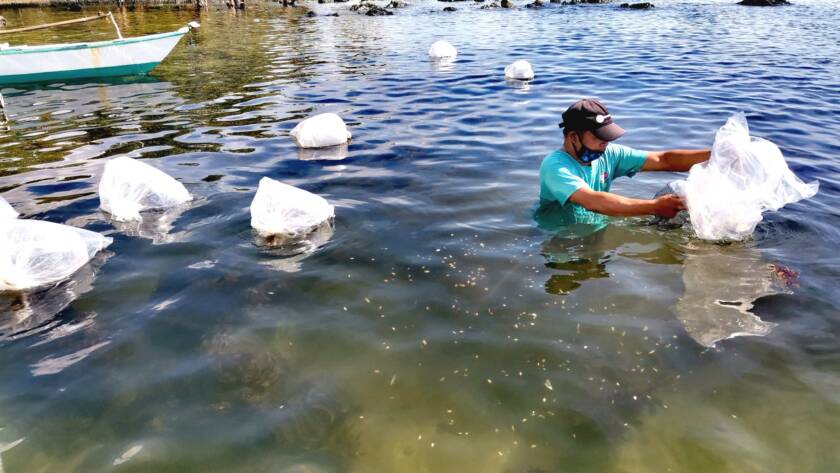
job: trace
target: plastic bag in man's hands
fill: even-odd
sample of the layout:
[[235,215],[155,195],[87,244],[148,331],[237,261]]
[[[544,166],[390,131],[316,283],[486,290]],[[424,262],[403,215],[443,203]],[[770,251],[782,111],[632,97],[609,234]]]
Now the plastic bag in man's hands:
[[[667,218],[659,216],[653,216],[652,223],[661,229],[673,229],[681,227],[687,223],[689,216],[687,210],[681,210],[674,216],[670,218]],[[685,194],[684,187],[686,181],[680,180],[676,181],[672,181],[659,190],[652,198],[655,199],[665,195],[675,194],[684,198]]]
[[12,219],[16,218],[18,214],[11,206],[6,200],[0,197],[0,220],[8,218]]
[[11,219],[5,220],[0,225],[0,291],[31,289],[60,281],[70,276],[85,264],[98,252],[111,244],[112,239],[93,232],[66,225],[43,221]]
[[282,235],[292,237],[303,236],[334,216],[334,207],[323,198],[315,194],[274,180],[264,176],[259,183],[259,187],[250,207],[251,215],[251,225],[262,236]]
[[692,167],[684,184],[677,184],[679,193],[685,197],[692,225],[698,237],[709,240],[739,240],[749,237],[762,218],[762,213],[768,210],[777,210],[787,204],[815,195],[818,189],[818,182],[804,183],[791,172],[779,148],[771,142],[760,138],[750,138],[746,117],[742,112],[732,116],[717,133],[709,161]]
[[117,221],[126,221],[141,220],[140,212],[145,210],[170,208],[188,201],[192,198],[186,188],[179,182],[162,171],[142,162],[126,157],[119,157],[111,160],[105,165],[105,169],[99,185],[100,207],[111,214]]

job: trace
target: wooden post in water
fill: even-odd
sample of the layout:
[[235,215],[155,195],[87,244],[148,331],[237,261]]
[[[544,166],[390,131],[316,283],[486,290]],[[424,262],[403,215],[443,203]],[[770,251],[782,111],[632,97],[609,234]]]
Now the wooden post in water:
[[4,99],[2,93],[0,93],[0,126],[6,126],[8,122],[8,119],[5,110],[5,104]]

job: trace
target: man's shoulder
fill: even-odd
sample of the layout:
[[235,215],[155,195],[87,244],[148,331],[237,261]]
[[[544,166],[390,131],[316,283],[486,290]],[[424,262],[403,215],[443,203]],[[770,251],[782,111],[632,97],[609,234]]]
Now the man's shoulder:
[[542,167],[551,166],[555,167],[560,166],[564,166],[568,165],[573,162],[566,152],[560,149],[558,149],[553,151],[543,158]]
[[619,156],[626,153],[628,150],[633,149],[626,146],[620,144],[614,143],[608,143],[603,155],[614,156]]
[[606,148],[604,152],[604,156],[611,158],[620,158],[634,156],[645,155],[646,152],[632,147],[615,143],[609,143]]

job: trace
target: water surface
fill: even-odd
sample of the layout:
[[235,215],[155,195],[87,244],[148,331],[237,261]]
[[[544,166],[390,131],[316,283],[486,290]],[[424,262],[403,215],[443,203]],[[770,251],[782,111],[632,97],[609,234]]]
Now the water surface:
[[[751,9],[724,2],[659,1],[652,11],[622,11],[612,5],[488,11],[465,1],[454,14],[441,13],[444,3],[420,1],[390,17],[357,17],[344,4],[310,5],[322,17],[269,5],[250,5],[245,12],[143,9],[118,13],[125,36],[173,30],[196,18],[201,23],[149,77],[2,88],[11,122],[0,138],[0,192],[24,217],[66,223],[114,236],[113,245],[69,281],[36,295],[3,296],[0,329],[0,463],[6,472],[192,471],[201,472],[833,472],[840,468],[840,344],[837,308],[840,261],[833,244],[838,239],[840,108],[838,8],[831,2],[799,0],[791,8]],[[753,133],[777,143],[800,178],[822,184],[818,196],[767,216],[750,242],[720,246],[696,240],[687,229],[662,230],[641,219],[617,219],[597,232],[552,227],[551,216],[534,221],[540,159],[561,144],[558,117],[570,102],[587,95],[599,96],[628,133],[620,142],[643,149],[704,148],[732,112],[746,111]],[[143,159],[182,181],[197,200],[185,209],[149,216],[142,226],[119,225],[98,210],[97,183],[106,159],[120,154]],[[292,249],[261,248],[250,228],[248,206],[263,175],[321,194],[337,206],[335,224]],[[301,119],[319,112],[339,112],[355,137],[346,150],[324,154],[299,151],[287,134]],[[24,35],[14,41],[35,44],[113,37],[108,25],[87,24]],[[616,181],[613,191],[648,198],[677,174],[650,174]],[[12,26],[74,18],[78,13],[29,9],[1,11]],[[431,64],[425,56],[429,44],[444,37],[460,49],[454,64]],[[518,58],[532,62],[537,78],[528,84],[505,82],[502,68]]]

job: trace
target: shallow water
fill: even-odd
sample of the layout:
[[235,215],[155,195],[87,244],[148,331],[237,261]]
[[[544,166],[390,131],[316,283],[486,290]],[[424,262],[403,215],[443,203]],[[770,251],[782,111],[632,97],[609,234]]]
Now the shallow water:
[[[834,3],[798,0],[792,8],[752,9],[715,1],[700,4],[659,1],[653,11],[620,11],[613,6],[547,7],[541,10],[479,11],[472,3],[457,3],[457,14],[439,12],[446,4],[420,1],[390,17],[368,18],[349,13],[346,4],[311,5],[319,13],[339,12],[340,17],[305,17],[300,10],[254,5],[244,12],[211,9],[197,18],[202,24],[149,77],[4,88],[10,124],[0,139],[0,191],[26,217],[66,223],[113,235],[115,244],[72,279],[46,292],[0,298],[0,469],[8,473],[46,471],[405,472],[832,472],[840,468],[840,342],[837,308],[840,260],[834,247],[838,237],[840,122],[839,11]],[[776,142],[802,180],[820,180],[819,195],[767,216],[751,242],[719,246],[695,240],[687,229],[663,230],[638,219],[615,220],[600,232],[575,234],[533,221],[540,159],[560,144],[559,113],[582,95],[599,95],[628,133],[621,142],[644,149],[708,147],[717,128],[735,111],[746,110],[754,134]],[[190,206],[151,216],[138,228],[112,222],[98,210],[97,182],[106,158],[121,155],[143,158],[181,180],[198,199]],[[336,205],[336,221],[298,248],[261,248],[249,226],[248,207],[262,175],[316,192]],[[333,156],[299,152],[287,133],[304,117],[328,110],[344,116],[355,138]],[[195,18],[190,10],[150,9],[124,12],[118,17],[126,36],[172,30]],[[86,24],[20,38],[30,44],[113,37],[107,25]],[[613,189],[625,195],[649,197],[676,174],[619,179]],[[31,9],[0,12],[11,26],[73,18],[76,13]],[[446,66],[428,63],[427,46],[442,37],[459,47],[458,60]],[[521,57],[533,63],[537,78],[526,85],[504,81],[503,67]]]

